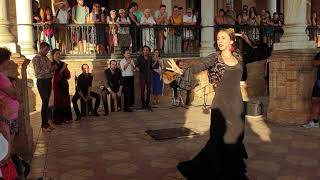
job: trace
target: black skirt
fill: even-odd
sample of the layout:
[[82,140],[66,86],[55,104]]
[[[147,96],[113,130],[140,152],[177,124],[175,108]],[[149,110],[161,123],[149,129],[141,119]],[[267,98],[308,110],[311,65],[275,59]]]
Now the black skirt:
[[[210,133],[210,138],[205,146],[192,160],[179,163],[177,167],[181,174],[189,180],[248,180],[246,173],[246,165],[244,159],[248,158],[246,150],[241,138],[236,143],[232,144],[228,144],[224,143],[223,136],[220,136],[219,126],[217,130],[215,127],[215,134]],[[211,119],[222,118],[215,115],[218,114],[212,111]]]

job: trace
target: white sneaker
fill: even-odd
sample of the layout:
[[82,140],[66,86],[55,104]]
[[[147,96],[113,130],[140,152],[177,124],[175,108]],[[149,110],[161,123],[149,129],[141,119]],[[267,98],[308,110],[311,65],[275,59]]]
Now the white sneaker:
[[312,122],[314,121],[310,121],[310,122],[302,126],[308,129],[313,128],[319,128],[319,122],[317,123]]

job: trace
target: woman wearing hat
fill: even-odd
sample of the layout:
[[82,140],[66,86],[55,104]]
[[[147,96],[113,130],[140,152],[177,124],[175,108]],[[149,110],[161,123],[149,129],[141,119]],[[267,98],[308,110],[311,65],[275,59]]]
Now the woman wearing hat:
[[[131,43],[131,38],[130,33],[129,26],[131,23],[129,17],[126,16],[126,13],[124,9],[120,9],[119,12],[120,17],[117,19],[118,31],[118,45],[120,48],[122,52],[123,52],[130,47]],[[123,27],[120,26],[122,25]]]

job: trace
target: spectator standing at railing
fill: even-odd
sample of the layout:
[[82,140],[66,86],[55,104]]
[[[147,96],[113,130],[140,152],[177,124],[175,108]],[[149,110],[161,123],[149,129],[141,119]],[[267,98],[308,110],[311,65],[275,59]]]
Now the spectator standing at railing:
[[64,25],[69,24],[70,18],[71,20],[71,15],[69,11],[69,7],[67,2],[63,0],[57,3],[56,4],[57,7],[55,23],[58,24],[64,24],[62,25],[56,26],[57,32],[57,42],[59,45],[59,50],[60,48],[61,52],[66,53],[67,48],[67,44],[71,44],[67,42],[69,42],[71,36],[70,35],[67,30],[67,27],[63,26]]
[[183,28],[178,26],[184,25],[183,24],[183,20],[182,16],[180,16],[179,10],[177,6],[174,6],[172,15],[169,19],[169,22],[170,24],[176,26],[174,27],[169,29],[170,33],[169,42],[168,47],[170,48],[168,49],[174,51],[171,53],[181,53],[182,50],[181,45],[182,47],[182,42]]
[[[249,11],[249,25],[254,26],[259,26],[261,21],[261,17],[259,16],[255,7],[251,7]],[[259,29],[257,28],[251,28],[248,32],[247,34],[249,38],[255,42],[257,42],[258,41],[260,36],[259,33]]]
[[[125,50],[129,49],[132,40],[130,35],[130,31],[128,26],[131,24],[129,17],[126,16],[126,13],[124,9],[120,9],[119,12],[120,17],[118,18],[116,24],[117,22],[118,30],[118,46],[120,47],[121,51],[122,54],[123,52],[124,54]],[[123,26],[125,27],[120,27]]]
[[242,13],[239,15],[237,19],[238,19],[238,24],[241,25],[249,25],[249,21],[250,19],[248,14],[248,10],[247,9],[243,9]]
[[[87,18],[89,14],[89,9],[88,7],[84,5],[84,0],[77,0],[78,5],[73,6],[72,11],[72,22],[75,24],[80,24],[78,25],[86,24],[87,22]],[[83,54],[86,49],[87,45],[87,39],[86,37],[88,32],[85,28],[87,27],[80,27],[80,29],[76,29],[75,36],[76,34],[76,43],[77,41],[79,51]]]
[[235,25],[237,21],[236,17],[236,13],[233,9],[230,3],[226,3],[226,10],[227,8],[225,16],[226,18],[226,24],[231,25]]
[[266,26],[268,27],[264,27],[263,30],[262,38],[263,42],[264,43],[268,44],[270,46],[272,42],[272,39],[274,31],[272,27],[269,26],[273,26],[273,24],[271,16],[270,11],[266,11],[264,15],[263,17],[262,15],[261,25]]
[[[162,4],[160,7],[160,10],[157,10],[155,13],[155,20],[157,24],[163,26],[168,24],[168,16],[166,10],[166,6]],[[166,31],[165,27],[158,27],[156,33],[156,35],[157,49],[162,50],[164,49],[165,31]]]
[[139,9],[138,3],[134,2],[131,3],[131,4],[135,9],[134,10],[134,14],[136,17],[138,22],[140,22],[142,17],[144,14],[141,10],[140,12]]
[[107,18],[107,24],[109,25],[108,32],[108,45],[109,51],[110,53],[114,53],[115,47],[119,46],[118,45],[117,28],[116,22],[117,20],[116,11],[111,9],[110,14]]
[[[41,22],[40,13],[39,3],[37,1],[33,0],[32,1],[32,9],[33,19],[33,23],[39,23]],[[37,45],[38,39],[39,38],[38,35],[39,29],[38,29],[39,27],[34,26],[33,30],[34,42],[34,48],[37,49],[38,49]]]
[[104,25],[105,21],[105,17],[103,13],[102,14],[101,5],[98,3],[94,3],[93,6],[92,11],[89,15],[87,21],[90,24],[95,24],[95,28],[92,28],[91,31],[91,38],[96,46],[96,52],[99,54],[103,54],[105,51],[105,42],[106,38],[105,33],[105,27]]
[[316,12],[313,12],[311,16],[312,17],[308,19],[309,33],[309,40],[316,41],[317,39],[317,31],[318,25],[319,25],[319,28],[320,26],[320,24],[319,24],[318,24],[318,19],[317,14]]
[[43,36],[44,34],[43,40],[50,45],[51,49],[55,49],[56,47],[56,41],[54,32],[53,23],[55,22],[55,18],[53,15],[52,10],[50,7],[46,7],[43,11],[43,9],[40,11],[41,21],[44,25]]
[[37,1],[33,0],[32,3],[32,7],[33,19],[33,23],[39,23],[41,22],[40,13],[39,3]]
[[222,9],[220,9],[218,14],[219,15],[215,16],[214,23],[215,21],[215,25],[221,25],[225,24],[226,20],[225,19],[225,11]]
[[277,26],[275,27],[276,29],[274,31],[274,39],[275,43],[276,43],[280,42],[280,38],[283,33],[282,25],[280,20],[279,17],[278,13],[274,12],[276,13],[273,13],[272,21],[274,26]]
[[279,18],[281,22],[282,25],[284,25],[284,14],[283,13],[279,13]]
[[183,25],[190,26],[190,28],[188,27],[184,28],[183,35],[183,50],[185,53],[189,51],[188,50],[189,46],[191,46],[193,41],[194,41],[194,28],[193,30],[192,26],[195,26],[197,22],[196,16],[193,15],[193,12],[191,8],[188,8],[186,13],[183,17]]
[[180,16],[183,17],[185,13],[184,12],[184,8],[182,7],[178,7],[179,13]]
[[131,24],[130,29],[130,34],[132,38],[132,52],[138,52],[140,51],[141,41],[141,31],[139,27],[140,25],[139,21],[137,17],[134,13],[136,9],[133,3],[130,3],[128,9],[128,16],[130,20]]
[[156,23],[152,15],[151,14],[151,10],[149,9],[145,9],[144,11],[144,15],[142,16],[140,24],[144,26],[142,30],[142,40],[143,46],[148,46],[149,48],[152,53],[155,48],[155,44],[156,46],[155,39],[154,29],[152,26],[156,24]]

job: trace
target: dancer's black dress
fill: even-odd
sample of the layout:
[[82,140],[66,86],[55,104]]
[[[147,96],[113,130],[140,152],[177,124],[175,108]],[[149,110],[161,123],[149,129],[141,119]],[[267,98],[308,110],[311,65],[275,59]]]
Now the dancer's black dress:
[[[192,160],[184,162],[180,162],[177,167],[182,174],[190,180],[246,180],[246,166],[244,160],[248,157],[243,143],[244,133],[244,105],[240,89],[240,83],[243,73],[244,64],[241,58],[236,66],[230,66],[223,64],[225,68],[223,75],[215,90],[215,95],[211,109],[211,115],[210,138],[205,146]],[[219,53],[215,55],[211,55],[203,59],[202,63],[189,69],[193,74],[211,68]],[[254,61],[261,59],[259,58],[250,58]],[[267,54],[271,52],[263,52]],[[260,51],[262,49],[256,49]]]

